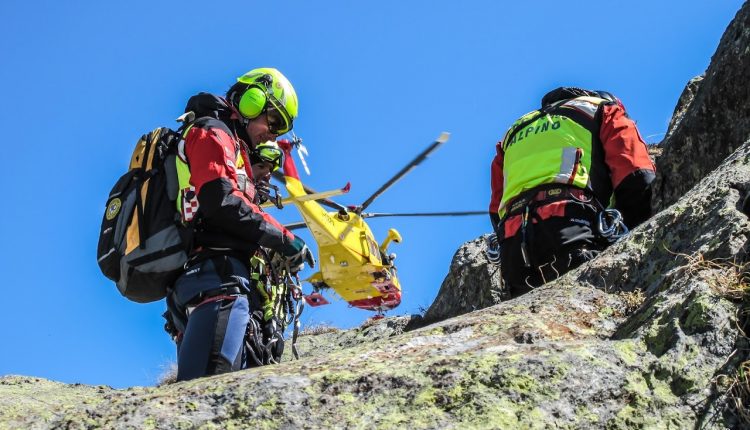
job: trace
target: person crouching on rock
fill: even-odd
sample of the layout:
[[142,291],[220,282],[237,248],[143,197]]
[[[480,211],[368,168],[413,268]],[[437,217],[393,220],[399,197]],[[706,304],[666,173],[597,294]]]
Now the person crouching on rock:
[[621,101],[610,93],[562,86],[546,94],[542,99],[541,108],[519,118],[509,129],[496,147],[497,153],[491,165],[491,187],[490,217],[497,237],[501,243],[500,254],[502,276],[513,298],[553,279],[595,257],[602,249],[651,216],[651,184],[655,177],[655,168],[634,122],[628,117]]

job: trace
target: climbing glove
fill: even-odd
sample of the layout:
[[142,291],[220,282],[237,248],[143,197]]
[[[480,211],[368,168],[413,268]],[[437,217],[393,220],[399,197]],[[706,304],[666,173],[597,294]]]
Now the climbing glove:
[[312,253],[301,238],[295,236],[294,240],[293,240],[287,244],[282,253],[288,262],[291,270],[294,272],[301,270],[306,262],[311,268],[315,266],[315,259]]

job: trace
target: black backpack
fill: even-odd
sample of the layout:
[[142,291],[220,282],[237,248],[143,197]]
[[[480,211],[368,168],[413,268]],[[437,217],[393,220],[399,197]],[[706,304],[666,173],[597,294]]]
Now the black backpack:
[[183,224],[176,203],[179,189],[176,164],[177,147],[182,137],[179,133],[168,128],[158,128],[138,139],[128,170],[115,184],[108,198],[102,222],[97,253],[98,264],[104,275],[115,282],[121,294],[132,301],[143,303],[159,300],[166,296],[166,290],[181,272],[190,249],[192,228]]

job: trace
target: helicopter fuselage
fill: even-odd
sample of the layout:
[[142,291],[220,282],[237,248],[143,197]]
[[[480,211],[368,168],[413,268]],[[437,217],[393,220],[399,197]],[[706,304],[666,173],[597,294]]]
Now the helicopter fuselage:
[[[398,307],[401,300],[401,289],[393,259],[387,252],[387,246],[391,240],[400,241],[400,234],[391,228],[388,238],[379,246],[366,222],[355,212],[329,212],[307,194],[299,178],[290,152],[285,148],[284,172],[286,187],[289,197],[284,200],[293,203],[298,209],[318,246],[318,258],[320,270],[307,279],[316,290],[329,287],[352,306],[362,309],[380,312]],[[341,189],[319,194],[331,195],[342,194],[348,191],[348,186]]]

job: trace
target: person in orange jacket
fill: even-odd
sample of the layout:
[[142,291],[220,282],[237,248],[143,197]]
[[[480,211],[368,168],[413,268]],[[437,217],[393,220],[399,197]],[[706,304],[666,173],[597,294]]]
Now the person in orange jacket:
[[551,280],[593,258],[613,241],[651,216],[651,184],[655,177],[655,168],[634,122],[629,118],[621,101],[610,93],[571,87],[560,87],[546,94],[542,99],[541,108],[522,116],[511,126],[497,146],[497,153],[491,165],[491,185],[490,218],[500,246],[499,255],[503,277],[513,298]]

